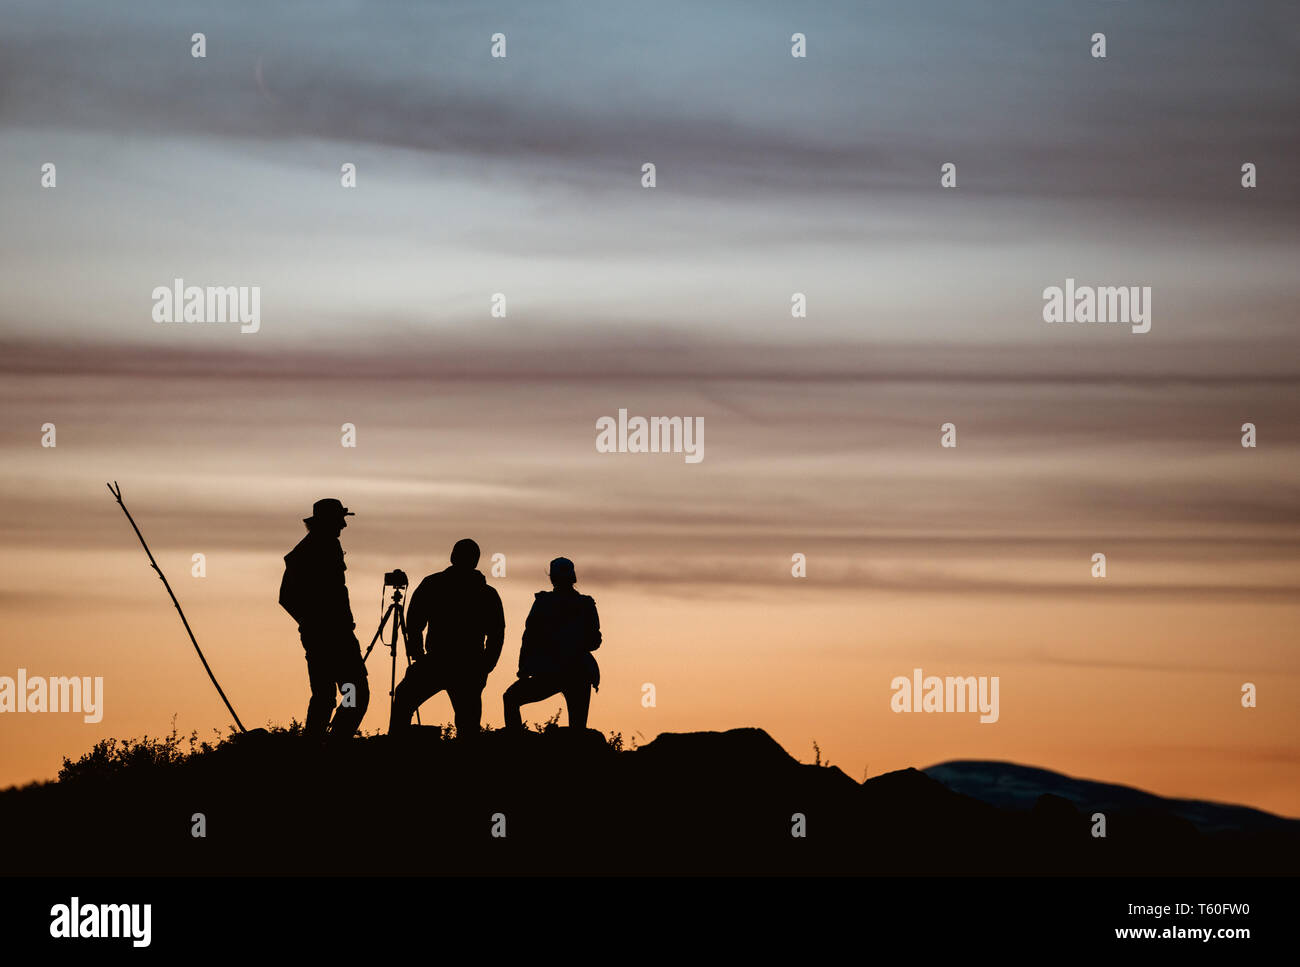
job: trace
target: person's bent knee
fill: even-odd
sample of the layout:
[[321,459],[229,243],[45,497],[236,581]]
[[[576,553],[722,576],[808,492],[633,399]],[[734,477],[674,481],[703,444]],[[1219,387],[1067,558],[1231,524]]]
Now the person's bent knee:
[[527,699],[523,697],[529,683],[529,679],[519,679],[508,686],[503,695],[503,699],[516,705],[527,704]]

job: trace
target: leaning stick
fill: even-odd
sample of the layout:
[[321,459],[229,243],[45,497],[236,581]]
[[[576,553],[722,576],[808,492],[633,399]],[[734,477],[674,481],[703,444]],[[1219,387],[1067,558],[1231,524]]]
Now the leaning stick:
[[177,611],[202,664],[209,677],[232,716],[236,725],[242,733],[247,731],[243,726],[212,671],[198,644],[178,601],[165,576],[157,564],[143,536],[122,499],[120,487],[115,480],[108,488],[125,514],[148,557],[152,567],[162,581]]

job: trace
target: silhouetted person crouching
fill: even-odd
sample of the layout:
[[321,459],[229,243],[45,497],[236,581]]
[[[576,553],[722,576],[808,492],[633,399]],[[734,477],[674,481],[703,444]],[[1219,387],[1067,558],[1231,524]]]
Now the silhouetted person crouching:
[[[311,737],[343,741],[351,738],[361,723],[369,702],[368,678],[357,639],[345,579],[344,555],[339,538],[350,512],[335,498],[316,500],[311,517],[303,519],[309,533],[284,557],[286,565],[280,589],[279,602],[297,623],[307,662],[311,692],[304,732]],[[345,702],[330,719],[336,704],[335,687],[344,693]]]
[[520,707],[563,692],[568,712],[568,724],[572,728],[585,730],[592,687],[599,686],[599,668],[592,653],[602,643],[598,614],[592,597],[575,592],[576,575],[573,563],[564,557],[551,561],[549,574],[554,590],[537,592],[523,633],[517,681],[503,695],[506,729],[522,729]]
[[[417,706],[445,688],[454,708],[457,738],[474,739],[480,729],[482,692],[488,676],[498,662],[504,642],[504,614],[500,597],[476,567],[481,552],[475,541],[466,539],[456,542],[450,555],[451,566],[425,578],[411,595],[406,615],[407,645],[412,664],[396,688],[389,730],[390,735],[408,728]],[[427,650],[424,632],[427,626]]]

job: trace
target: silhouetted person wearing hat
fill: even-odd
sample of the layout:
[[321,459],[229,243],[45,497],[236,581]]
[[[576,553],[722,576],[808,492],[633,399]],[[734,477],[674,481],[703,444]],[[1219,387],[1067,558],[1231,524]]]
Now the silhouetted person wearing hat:
[[481,719],[482,694],[487,678],[499,660],[504,641],[504,613],[500,598],[477,567],[481,549],[472,539],[462,539],[454,545],[450,557],[451,566],[424,579],[410,596],[406,617],[408,653],[413,663],[395,690],[389,733],[393,734],[408,729],[417,706],[445,688],[454,709],[457,737],[470,740],[478,736]]
[[592,688],[599,686],[599,668],[592,652],[598,648],[602,639],[594,598],[575,591],[576,575],[573,562],[561,556],[550,563],[549,575],[554,590],[537,592],[522,637],[518,678],[503,695],[506,728],[516,730],[523,729],[520,711],[522,705],[544,700],[558,693],[563,693],[568,711],[568,724],[572,728],[585,730]]
[[[279,603],[297,621],[308,667],[311,692],[304,731],[310,737],[340,742],[351,738],[359,726],[369,703],[368,679],[357,638],[345,580],[344,554],[339,538],[348,516],[354,516],[335,498],[316,500],[311,518],[303,519],[309,533],[284,558],[286,566],[281,585]],[[336,704],[336,687],[344,694],[344,703],[330,720]]]

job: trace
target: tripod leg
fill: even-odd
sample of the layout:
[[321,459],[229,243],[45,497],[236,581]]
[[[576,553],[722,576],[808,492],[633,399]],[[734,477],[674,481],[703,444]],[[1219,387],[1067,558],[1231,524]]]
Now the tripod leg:
[[390,604],[383,617],[362,658],[363,665],[376,644],[382,636],[389,617],[394,612],[394,606]]
[[[408,670],[412,663],[409,651],[407,647],[408,637],[403,611],[398,610],[396,614],[395,621],[394,641],[396,641],[397,630],[400,630],[403,646],[406,651]],[[422,725],[418,707],[415,711],[415,718],[417,725]]]
[[396,670],[396,658],[398,638],[403,619],[403,610],[400,604],[400,590],[395,590],[393,600],[389,610],[393,612],[394,617],[389,645],[391,660],[390,687],[390,722],[392,717],[395,704]]
[[395,703],[395,678],[396,660],[395,649],[392,656],[391,668],[392,668],[390,680],[390,721],[392,716]]

